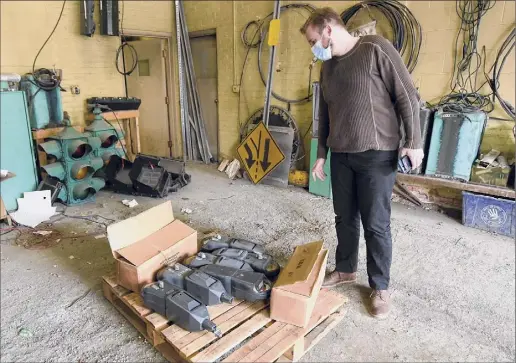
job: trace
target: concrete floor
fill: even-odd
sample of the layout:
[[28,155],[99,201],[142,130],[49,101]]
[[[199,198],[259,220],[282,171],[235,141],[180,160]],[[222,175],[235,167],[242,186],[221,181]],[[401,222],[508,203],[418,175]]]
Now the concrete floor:
[[[302,361],[515,361],[515,241],[511,239],[468,228],[440,213],[394,204],[392,225],[394,241],[394,257],[392,269],[393,313],[386,321],[377,321],[368,316],[363,304],[369,293],[365,268],[365,245],[361,242],[358,284],[337,289],[350,297],[347,317],[305,357]],[[102,296],[100,277],[112,268],[113,261],[106,238],[94,238],[105,231],[104,225],[58,216],[50,226],[40,225],[38,229],[55,231],[47,238],[22,233],[15,242],[17,231],[1,236],[1,361],[163,361],[161,357]],[[231,181],[211,167],[193,165],[188,168],[193,180],[186,188],[171,196],[176,216],[202,231],[217,228],[225,233],[263,243],[280,262],[284,262],[296,244],[323,238],[330,251],[329,268],[333,266],[333,252],[336,244],[331,201],[316,197],[298,188],[280,189],[268,186],[252,186],[245,180]],[[66,209],[65,214],[91,218],[103,222],[109,222],[93,215],[119,220],[138,213],[162,201],[145,198],[136,198],[140,205],[131,210],[120,203],[127,197],[102,191],[95,203]],[[192,209],[192,214],[184,215],[179,211],[184,207]],[[86,296],[70,306],[72,302],[87,292]]]

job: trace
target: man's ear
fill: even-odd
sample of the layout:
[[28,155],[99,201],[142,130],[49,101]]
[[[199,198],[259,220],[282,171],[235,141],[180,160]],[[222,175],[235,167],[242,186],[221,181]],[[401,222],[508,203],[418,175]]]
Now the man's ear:
[[329,25],[327,25],[328,32],[328,36],[331,37],[332,29],[333,28]]

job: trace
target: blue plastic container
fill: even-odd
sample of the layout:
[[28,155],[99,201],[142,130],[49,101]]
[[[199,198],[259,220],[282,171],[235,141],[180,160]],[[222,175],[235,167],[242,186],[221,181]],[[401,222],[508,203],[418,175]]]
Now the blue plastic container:
[[511,237],[515,238],[516,222],[516,210],[515,201],[501,198],[497,198],[468,192],[463,192],[463,209],[462,213],[463,225]]

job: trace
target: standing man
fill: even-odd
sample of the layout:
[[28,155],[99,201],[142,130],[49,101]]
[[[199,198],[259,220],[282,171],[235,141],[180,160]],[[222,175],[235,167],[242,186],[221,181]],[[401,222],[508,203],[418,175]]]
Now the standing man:
[[[336,252],[336,270],[325,277],[323,287],[332,287],[356,281],[361,216],[367,251],[367,272],[372,290],[370,312],[376,318],[386,318],[390,310],[390,296],[388,292],[392,254],[392,245],[390,225],[391,197],[395,181],[398,157],[408,155],[414,169],[421,164],[423,157],[420,129],[418,95],[410,75],[399,54],[390,42],[380,36],[369,35],[358,38],[349,34],[338,14],[330,8],[322,8],[313,12],[300,30],[306,37],[315,56],[323,62],[320,82],[321,86],[318,158],[312,170],[312,177],[324,180],[326,176],[323,170],[328,150],[331,150],[331,177],[338,244]],[[400,140],[400,124],[400,119],[406,135],[405,142],[399,154]]]

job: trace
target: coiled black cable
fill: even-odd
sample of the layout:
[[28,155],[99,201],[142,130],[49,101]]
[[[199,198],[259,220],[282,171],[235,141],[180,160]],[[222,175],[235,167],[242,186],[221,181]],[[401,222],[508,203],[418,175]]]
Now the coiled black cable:
[[[136,49],[123,38],[124,31],[123,27],[125,10],[125,2],[122,0],[121,3],[122,4],[120,12],[121,13],[120,22],[120,31],[122,35],[120,36],[121,44],[117,50],[115,63],[117,71],[122,75],[127,76],[131,74],[136,68],[138,64],[138,55]],[[132,60],[133,61],[132,65],[128,71],[126,71],[125,65],[124,48],[126,47],[130,48]],[[120,70],[119,63],[120,65],[120,55],[122,55],[123,70]],[[126,86],[126,98],[127,96],[127,84]]]
[[[124,40],[117,50],[116,55],[116,59],[115,63],[117,71],[121,74],[125,76],[130,75],[136,68],[138,64],[138,55],[136,49],[130,44],[125,41]],[[122,53],[123,56],[124,48],[127,47],[131,50],[132,61],[133,61],[132,65],[129,70],[125,71],[124,70],[120,70],[119,63],[119,58]],[[125,61],[124,59],[123,62]]]
[[[256,35],[260,33],[259,30],[262,26],[262,22],[254,20],[249,22],[248,22],[241,32],[241,39],[244,45],[248,48],[257,48],[261,41],[261,37],[256,41],[254,40],[256,36]],[[247,33],[252,26],[256,27],[255,31],[255,35],[253,35],[253,37],[249,42],[247,35]]]
[[406,66],[411,74],[417,64],[420,52],[422,41],[422,29],[420,24],[410,10],[406,6],[399,2],[394,0],[366,0],[343,11],[340,16],[345,25],[361,10],[367,10],[371,15],[370,10],[374,9],[381,13],[388,21],[393,31],[393,38],[392,43],[395,48],[405,59]]
[[53,70],[43,68],[32,71],[33,80],[28,80],[34,84],[41,89],[47,91],[51,91],[59,87],[61,83],[61,80]]
[[489,113],[494,109],[494,105],[490,100],[489,96],[483,95],[477,92],[457,92],[455,93],[451,93],[442,97],[437,106],[441,108],[444,112],[467,113],[483,110]]

